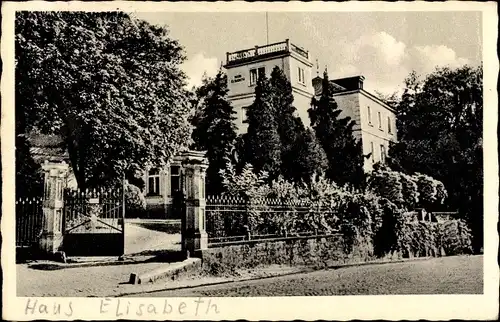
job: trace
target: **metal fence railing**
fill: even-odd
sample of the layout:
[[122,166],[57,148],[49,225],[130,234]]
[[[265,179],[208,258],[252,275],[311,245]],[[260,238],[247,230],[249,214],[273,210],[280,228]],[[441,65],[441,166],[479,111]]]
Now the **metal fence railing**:
[[30,247],[37,243],[42,232],[44,216],[43,215],[43,197],[39,197],[19,198],[16,202],[16,247]]
[[209,244],[250,240],[270,239],[280,237],[307,236],[333,233],[337,224],[337,215],[334,208],[323,205],[315,205],[304,201],[271,199],[266,198],[250,200],[228,196],[207,196],[206,201],[205,213],[206,219],[206,225],[205,230],[207,231]]

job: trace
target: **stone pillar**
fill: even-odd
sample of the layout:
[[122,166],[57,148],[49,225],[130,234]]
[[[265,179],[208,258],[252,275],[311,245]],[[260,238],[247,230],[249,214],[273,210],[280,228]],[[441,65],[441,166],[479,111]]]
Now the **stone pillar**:
[[59,248],[62,242],[63,209],[64,205],[63,197],[69,165],[64,162],[62,163],[50,163],[47,161],[41,166],[45,174],[44,185],[43,212],[44,217],[42,234],[39,241],[39,246],[43,252],[54,254],[59,251]]
[[182,247],[183,251],[188,251],[191,255],[198,251],[203,250],[208,248],[208,237],[205,228],[205,174],[208,167],[208,162],[200,152],[191,151],[183,161],[182,166],[183,166],[185,181],[185,227],[182,233]]

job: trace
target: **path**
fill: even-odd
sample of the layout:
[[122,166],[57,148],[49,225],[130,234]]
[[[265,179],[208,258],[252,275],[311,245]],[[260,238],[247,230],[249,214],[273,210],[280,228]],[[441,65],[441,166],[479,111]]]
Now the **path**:
[[131,221],[126,222],[125,229],[125,250],[126,254],[135,254],[146,251],[163,250],[180,250],[181,248],[180,244],[181,238],[181,234],[170,234],[162,231],[144,228],[139,222],[135,222],[130,220]]

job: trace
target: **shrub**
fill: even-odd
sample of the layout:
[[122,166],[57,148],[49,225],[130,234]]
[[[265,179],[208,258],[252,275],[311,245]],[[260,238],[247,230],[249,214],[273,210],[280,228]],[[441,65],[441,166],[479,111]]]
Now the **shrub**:
[[429,176],[417,173],[413,176],[417,184],[420,198],[420,206],[424,207],[428,207],[436,202],[437,184],[435,180]]
[[402,187],[402,192],[403,202],[404,206],[408,209],[414,209],[416,205],[417,205],[419,201],[419,197],[418,186],[413,177],[403,173],[399,173],[399,176]]
[[144,196],[140,189],[136,186],[131,184],[127,184],[125,190],[125,203],[127,216],[130,217],[130,216],[134,217],[141,213],[145,211],[146,207],[146,201]]
[[437,226],[436,232],[437,234],[437,247],[439,250],[443,249],[446,255],[472,254],[472,237],[471,232],[469,228],[465,222],[461,220],[451,220],[449,221],[441,222],[436,224]]
[[385,198],[379,198],[379,205],[381,212],[381,223],[379,228],[374,233],[374,251],[377,256],[382,257],[390,253],[404,250],[400,242],[406,235],[404,223],[406,219],[402,214],[401,209],[396,206],[393,202]]
[[348,254],[352,253],[354,249],[358,250],[359,254],[355,254],[362,257],[371,257],[373,254],[373,241],[372,222],[371,215],[368,209],[368,204],[369,200],[362,194],[357,193],[350,195],[350,199],[347,203],[345,209],[342,209],[341,224],[341,230],[343,237],[344,252]]
[[220,172],[223,185],[227,194],[234,196],[239,196],[244,198],[247,200],[263,198],[268,194],[268,187],[266,183],[269,177],[267,172],[262,171],[257,174],[254,173],[252,165],[246,163],[245,165],[240,173],[237,173],[232,163],[228,162],[226,168]]
[[403,186],[401,182],[399,172],[392,171],[388,168],[380,168],[375,171],[373,171],[368,181],[368,188],[380,196],[385,198],[389,200],[397,205],[402,205],[404,201],[403,196]]

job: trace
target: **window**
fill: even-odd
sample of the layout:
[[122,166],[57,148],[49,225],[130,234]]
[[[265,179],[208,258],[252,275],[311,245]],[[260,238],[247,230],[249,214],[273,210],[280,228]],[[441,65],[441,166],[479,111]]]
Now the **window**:
[[375,154],[374,147],[374,143],[372,142],[370,142],[371,158],[373,164],[375,161],[375,157],[374,159]]
[[160,195],[160,174],[158,169],[154,168],[149,171],[148,178],[148,195],[152,195],[155,196]]
[[380,161],[381,163],[385,163],[386,154],[385,153],[385,147],[384,145],[380,145]]
[[391,119],[388,115],[387,119],[388,131],[388,133],[392,133]]
[[257,80],[257,70],[255,69],[251,69],[250,72],[250,85],[255,85]]
[[371,110],[370,106],[367,107],[368,120],[368,124],[371,125],[372,125],[372,121]]
[[382,125],[381,116],[381,112],[378,112],[378,125],[380,130],[382,130]]
[[250,85],[255,85],[258,79],[265,77],[265,67],[261,67],[257,69],[251,69],[250,72]]
[[170,169],[170,183],[171,193],[173,193],[181,190],[181,178],[180,167],[178,166],[171,166]]
[[298,82],[301,84],[305,84],[305,73],[303,68],[298,67]]

